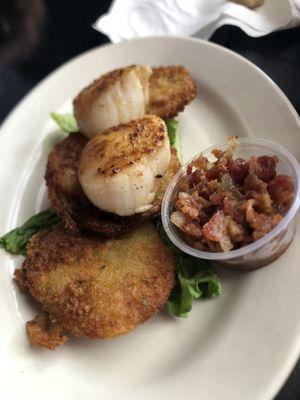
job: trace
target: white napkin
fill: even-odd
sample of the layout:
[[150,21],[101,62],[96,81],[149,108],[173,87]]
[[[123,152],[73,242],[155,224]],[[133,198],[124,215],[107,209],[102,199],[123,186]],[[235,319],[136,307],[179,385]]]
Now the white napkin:
[[208,39],[217,28],[225,24],[237,25],[249,35],[256,37],[266,35],[272,31],[298,25],[300,21],[300,0],[266,0],[264,5],[253,10],[232,2],[223,0],[114,0],[108,12],[99,18],[93,26],[97,30],[108,36],[113,43],[136,37],[167,35],[172,36],[193,36]]

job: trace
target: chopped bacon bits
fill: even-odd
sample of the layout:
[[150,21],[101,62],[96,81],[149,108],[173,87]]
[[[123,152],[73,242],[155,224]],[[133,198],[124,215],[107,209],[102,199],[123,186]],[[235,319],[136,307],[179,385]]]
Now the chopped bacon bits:
[[230,216],[232,220],[233,220],[239,224],[244,224],[245,220],[245,214],[243,209],[244,203],[245,202],[237,202],[236,200],[226,197],[225,196],[223,203],[223,210],[226,215]]
[[206,157],[200,156],[198,158],[190,163],[187,168],[188,175],[190,175],[195,169],[198,170],[202,170],[206,168],[208,161]]
[[216,252],[224,252],[239,248],[259,239],[276,227],[292,203],[294,196],[294,186],[290,177],[276,174],[276,165],[278,161],[275,156],[267,156],[251,157],[249,162],[242,158],[233,159],[233,148],[226,151],[216,149],[212,152],[216,160],[212,162],[201,156],[192,162],[187,168],[187,175],[183,177],[179,184],[180,189],[174,203],[174,211],[171,216],[171,222],[181,230],[183,239],[188,244],[198,250]]
[[208,181],[218,179],[221,175],[227,171],[226,166],[224,165],[217,165],[206,171],[206,177]]
[[210,241],[219,242],[221,247],[223,251],[228,251],[233,248],[233,244],[230,239],[230,237],[227,231],[227,221],[223,211],[218,210],[211,218],[203,227],[203,236]]
[[202,230],[196,225],[198,224],[192,223],[186,223],[188,224],[184,224],[181,229],[182,229],[182,231],[189,235],[193,236],[194,237],[201,237],[202,233]]
[[225,191],[221,190],[217,190],[217,191],[211,194],[210,199],[211,203],[216,206],[221,205],[224,203],[225,198],[227,198],[227,193]]
[[231,175],[233,179],[236,183],[241,184],[243,183],[247,175],[248,175],[249,169],[248,163],[242,158],[238,158],[234,160],[231,160],[228,164],[228,171]]
[[223,150],[219,149],[216,149],[212,150],[212,153],[217,159],[218,160],[222,159],[225,154],[225,152]]
[[246,219],[249,224],[253,230],[253,236],[256,232],[258,233],[262,233],[263,235],[271,231],[281,220],[283,216],[279,214],[272,215],[268,215],[263,213],[259,213],[254,210],[255,201],[256,200],[252,199],[247,201],[246,214]]
[[227,227],[227,231],[228,233],[230,238],[235,242],[242,242],[246,240],[247,238],[247,233],[244,227],[236,222],[231,218],[228,219]]
[[291,205],[294,195],[294,186],[292,181],[290,177],[285,175],[277,175],[269,184],[267,189],[272,199],[279,207],[280,210],[281,208],[285,213]]
[[263,156],[259,156],[261,157],[252,157],[249,161],[249,170],[260,179],[265,182],[270,182],[276,175],[276,167],[277,157]]
[[172,213],[171,218],[171,222],[176,226],[181,229],[186,222],[186,218],[183,213],[179,211],[176,211]]
[[199,184],[200,179],[201,181],[202,174],[200,170],[197,170],[193,172],[189,175],[188,183],[191,188],[196,185]]
[[176,205],[179,210],[181,210],[182,213],[186,215],[192,219],[196,219],[197,218],[199,214],[199,210],[201,209],[201,204],[200,204],[189,194],[184,192],[180,192],[178,195],[178,200],[176,201]]
[[244,191],[247,192],[251,191],[259,193],[265,193],[267,190],[267,184],[252,173],[250,173],[246,178],[244,182]]

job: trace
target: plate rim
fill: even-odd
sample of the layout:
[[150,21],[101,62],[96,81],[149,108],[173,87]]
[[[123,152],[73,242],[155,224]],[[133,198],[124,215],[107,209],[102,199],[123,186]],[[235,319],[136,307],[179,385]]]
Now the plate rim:
[[[280,88],[264,71],[247,59],[239,54],[225,47],[218,44],[200,39],[180,36],[148,36],[150,37],[132,39],[118,43],[108,43],[91,48],[73,57],[56,68],[41,80],[32,88],[26,94],[11,110],[0,125],[0,136],[4,130],[10,123],[10,121],[14,119],[15,115],[32,96],[37,96],[40,89],[44,86],[46,82],[54,78],[62,70],[68,67],[70,64],[75,63],[82,58],[87,57],[92,53],[102,50],[103,48],[114,47],[121,47],[133,42],[141,42],[157,40],[170,41],[192,42],[198,45],[200,44],[204,46],[216,48],[219,51],[229,54],[238,61],[248,65],[248,67],[256,70],[271,85],[283,102],[286,105],[299,128],[300,128],[300,117],[292,104],[286,95]],[[289,375],[296,364],[300,354],[300,334],[299,332],[297,347],[295,345],[295,350],[287,355],[285,363],[278,372],[277,379],[269,383],[268,388],[268,394],[266,390],[266,399],[271,399],[277,394],[285,383]]]

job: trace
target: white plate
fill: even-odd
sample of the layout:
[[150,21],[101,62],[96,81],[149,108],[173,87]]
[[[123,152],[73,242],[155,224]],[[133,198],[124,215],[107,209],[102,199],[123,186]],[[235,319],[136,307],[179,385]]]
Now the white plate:
[[[300,348],[300,320],[299,261],[299,229],[297,236],[287,252],[269,267],[250,273],[241,274],[220,271],[223,285],[223,295],[217,300],[196,302],[188,319],[174,319],[162,313],[141,326],[129,335],[105,341],[95,340],[73,339],[54,352],[29,347],[23,324],[35,314],[34,305],[11,284],[13,270],[21,264],[21,258],[10,256],[0,249],[0,304],[1,398],[46,399],[58,398],[66,400],[85,399],[175,400],[187,397],[214,400],[250,400],[271,399],[284,381],[297,358]],[[47,155],[56,137],[56,128],[48,116],[51,111],[71,110],[71,100],[77,92],[94,78],[110,69],[133,63],[156,65],[183,64],[188,68],[199,86],[199,97],[179,116],[185,159],[230,134],[269,138],[283,144],[300,160],[300,133],[298,116],[288,100],[274,83],[256,67],[241,57],[219,46],[198,40],[173,38],[150,38],[125,42],[95,49],[76,58],[49,76],[26,97],[3,124],[0,137],[0,220],[1,234],[8,231],[47,205],[43,176]]]

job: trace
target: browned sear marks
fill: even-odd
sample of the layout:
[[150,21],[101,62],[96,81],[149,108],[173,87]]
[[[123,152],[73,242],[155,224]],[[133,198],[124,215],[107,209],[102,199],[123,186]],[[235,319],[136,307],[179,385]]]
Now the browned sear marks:
[[95,160],[98,166],[100,161],[100,167],[98,167],[98,173],[109,176],[115,174],[121,171],[134,163],[139,161],[148,154],[152,154],[159,150],[163,145],[166,135],[166,127],[164,122],[159,117],[152,115],[147,115],[136,120],[107,129],[101,134],[97,135],[87,143],[81,155],[81,159],[79,167],[79,172],[85,169],[87,164],[90,165],[91,160]]
[[180,167],[180,164],[174,149],[171,149],[171,159],[168,170],[163,178],[157,178],[157,192],[153,203],[153,207],[149,210],[130,217],[122,217],[101,211],[91,203],[84,194],[80,186],[77,173],[79,160],[81,152],[87,141],[87,140],[80,132],[69,136],[55,146],[49,156],[45,176],[48,189],[48,194],[51,205],[62,218],[65,226],[74,231],[87,231],[96,233],[104,237],[116,237],[135,228],[142,222],[159,215],[162,199],[165,191],[169,183]]

